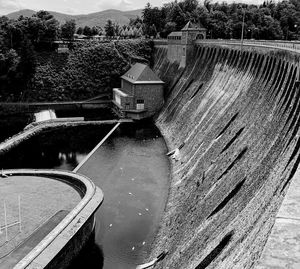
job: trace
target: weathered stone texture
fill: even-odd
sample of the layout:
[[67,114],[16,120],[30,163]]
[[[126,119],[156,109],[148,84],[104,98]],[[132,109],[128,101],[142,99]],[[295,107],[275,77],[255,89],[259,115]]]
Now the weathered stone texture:
[[281,52],[245,50],[241,53],[238,48],[233,48],[203,45],[196,48],[193,60],[188,63],[185,69],[179,68],[179,63],[170,63],[167,58],[167,49],[162,47],[157,49],[154,69],[167,86],[165,91],[166,103],[155,121],[166,139],[170,150],[181,147],[179,160],[173,163],[173,177],[165,216],[152,253],[154,257],[166,249],[170,254],[154,268],[169,268],[202,269],[206,268],[225,269],[253,268],[260,256],[285,193],[300,161],[299,152],[300,142],[299,138],[300,116],[300,90],[296,83],[298,72],[299,56]]

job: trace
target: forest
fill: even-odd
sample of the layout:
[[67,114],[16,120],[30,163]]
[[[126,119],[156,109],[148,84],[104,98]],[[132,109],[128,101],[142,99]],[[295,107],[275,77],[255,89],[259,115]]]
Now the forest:
[[58,54],[55,50],[54,41],[61,38],[72,39],[76,27],[73,21],[68,21],[60,26],[56,19],[47,11],[40,11],[31,17],[21,17],[17,20],[11,20],[4,16],[0,18],[0,101],[36,101],[79,100],[92,97],[112,87],[118,86],[119,78],[130,66],[132,59],[146,62],[150,62],[151,48],[147,41],[130,40],[116,42],[86,40],[82,42],[74,42],[69,53]]
[[[113,81],[129,67],[131,53],[134,57],[149,60],[151,53],[151,44],[143,41],[137,42],[102,42],[94,43],[87,40],[84,45],[75,44],[69,55],[57,56],[53,50],[53,41],[60,39],[72,39],[77,29],[74,21],[67,21],[61,25],[48,11],[39,11],[31,17],[20,16],[16,21],[4,16],[0,17],[0,101],[16,101],[57,99],[62,100],[78,99],[79,97],[92,96],[102,89],[106,89],[114,85]],[[159,7],[153,7],[148,3],[143,10],[141,18],[131,19],[129,26],[119,26],[111,21],[107,21],[105,28],[106,35],[112,37],[117,33],[127,29],[139,29],[147,37],[166,38],[170,32],[181,30],[188,21],[196,22],[207,28],[208,38],[239,39],[241,35],[243,20],[245,24],[244,31],[244,37],[250,39],[259,39],[298,40],[300,35],[300,0],[285,0],[280,2],[266,1],[260,5],[232,4],[213,2],[206,0],[201,4],[196,0],[176,0]],[[122,50],[129,52],[123,55]],[[90,29],[92,34],[96,29]],[[90,69],[91,65],[97,68]],[[115,66],[116,70],[110,69]]]
[[149,2],[143,10],[143,15],[144,33],[150,36],[155,36],[157,32],[161,37],[166,38],[170,32],[181,30],[188,21],[198,22],[208,30],[208,38],[215,39],[219,38],[228,39],[239,39],[241,36],[243,18],[245,22],[244,35],[247,39],[288,40],[295,40],[299,39],[300,29],[300,0],[285,0],[280,2],[266,1],[259,5],[233,3],[229,4],[225,2],[213,2],[210,0],[206,0],[201,4],[196,0],[189,0],[179,1],[175,1],[165,4],[161,7],[152,7]]

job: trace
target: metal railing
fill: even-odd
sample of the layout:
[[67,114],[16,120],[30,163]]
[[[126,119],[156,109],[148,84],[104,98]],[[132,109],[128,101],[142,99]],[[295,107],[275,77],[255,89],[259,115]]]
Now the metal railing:
[[[253,40],[245,39],[244,38],[242,47],[243,46],[261,47],[286,50],[294,52],[300,53],[300,41],[293,41],[271,40]],[[237,39],[232,40],[226,39],[200,39],[195,41],[195,44],[217,44],[222,45],[241,46],[241,40]],[[155,39],[154,42],[156,46],[164,46],[168,45],[167,39]]]
[[[291,41],[271,40],[248,40],[244,39],[242,47],[243,46],[262,47],[280,49],[300,53],[300,41]],[[198,44],[213,44],[228,45],[241,46],[241,40],[236,40],[216,39],[207,39],[203,40],[196,40],[195,43]]]

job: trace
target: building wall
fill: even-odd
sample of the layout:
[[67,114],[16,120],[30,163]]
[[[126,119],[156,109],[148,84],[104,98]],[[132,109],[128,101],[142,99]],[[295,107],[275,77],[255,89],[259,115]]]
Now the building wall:
[[180,39],[168,38],[168,50],[167,55],[168,59],[171,63],[176,61],[180,63],[180,66],[185,67],[186,64],[189,57],[193,57],[194,46],[194,42],[200,34],[202,35],[205,40],[206,36],[206,31],[202,31],[196,30],[198,31],[182,31],[182,35]]
[[132,84],[129,82],[123,79],[121,80],[121,84],[122,86],[121,87],[123,92],[131,96],[135,95],[134,94],[134,89],[133,84]]
[[172,42],[173,43],[168,43],[168,58],[170,62],[175,62],[175,61],[179,62],[181,61],[182,53],[182,46],[181,42],[176,43]]
[[138,99],[143,99],[144,101],[144,105],[145,109],[147,109],[149,116],[152,115],[159,110],[162,106],[164,102],[163,93],[163,85],[153,84],[151,85],[136,85],[135,104]]
[[122,104],[123,109],[130,110],[135,109],[135,105],[134,98],[132,97],[123,97],[121,98]]
[[135,107],[134,98],[131,96],[127,96],[127,97],[120,95],[117,93],[113,91],[113,100],[120,106],[124,109],[130,110],[135,109]]

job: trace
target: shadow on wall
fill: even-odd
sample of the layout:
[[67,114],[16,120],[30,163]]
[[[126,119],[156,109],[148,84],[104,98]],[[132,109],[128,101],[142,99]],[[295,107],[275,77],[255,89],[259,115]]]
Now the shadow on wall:
[[92,235],[91,238],[87,244],[86,246],[73,261],[71,265],[67,268],[69,269],[73,269],[92,268],[102,269],[104,265],[104,256],[103,251],[101,247],[95,243],[95,239]]

